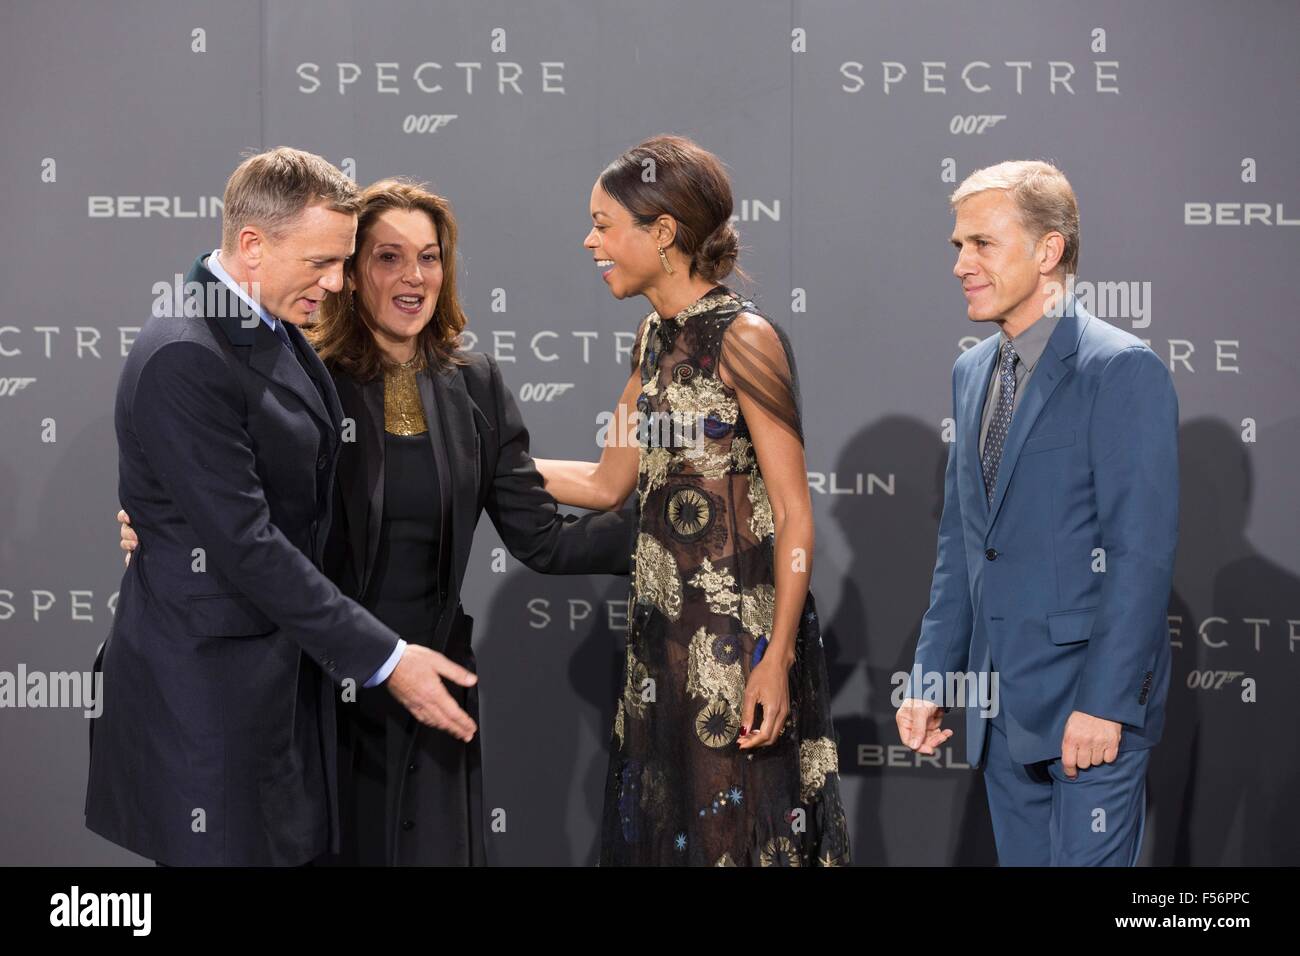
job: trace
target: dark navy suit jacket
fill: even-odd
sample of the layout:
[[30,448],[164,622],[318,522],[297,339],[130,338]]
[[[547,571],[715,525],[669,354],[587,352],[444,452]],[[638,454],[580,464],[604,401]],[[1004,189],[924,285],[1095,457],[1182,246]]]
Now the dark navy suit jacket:
[[388,658],[399,638],[340,591],[320,570],[331,514],[332,481],[340,445],[341,409],[331,377],[297,328],[286,325],[296,358],[256,314],[244,319],[237,298],[208,271],[202,256],[186,277],[206,290],[198,318],[150,318],[129,353],[119,383],[115,409],[121,504],[131,516],[141,545],[124,573],[112,631],[103,653],[104,709],[95,723],[86,806],[88,828],[146,857],[170,864],[296,865],[337,846],[336,765],[333,681],[365,683]]

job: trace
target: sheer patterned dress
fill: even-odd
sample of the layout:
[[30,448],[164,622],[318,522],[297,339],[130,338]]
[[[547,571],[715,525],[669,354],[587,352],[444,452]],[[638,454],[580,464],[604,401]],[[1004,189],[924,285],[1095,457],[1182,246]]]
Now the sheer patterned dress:
[[[775,594],[773,514],[736,390],[750,397],[802,440],[795,369],[787,338],[752,305],[724,286],[717,286],[675,317],[646,316],[633,347],[632,370],[640,372],[639,419],[638,531],[632,570],[624,680],[615,715],[602,821],[601,865],[794,866],[848,864],[851,854],[839,789],[837,743],[829,712],[827,672],[815,605],[810,591],[800,615],[789,682],[790,715],[780,736],[768,748],[738,749],[746,677],[762,656],[772,625]],[[718,377],[722,366],[735,389]]]

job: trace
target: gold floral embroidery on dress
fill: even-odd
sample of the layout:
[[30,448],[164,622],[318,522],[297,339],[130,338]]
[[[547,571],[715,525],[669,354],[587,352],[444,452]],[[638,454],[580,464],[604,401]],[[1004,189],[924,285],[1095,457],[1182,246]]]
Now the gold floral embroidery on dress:
[[648,493],[663,485],[667,478],[668,473],[672,463],[672,455],[666,448],[657,447],[647,450],[642,448],[639,459],[639,471],[646,477],[642,488],[643,494]]
[[738,436],[733,439],[730,451],[733,463],[738,471],[747,471],[755,462],[751,441],[744,437]]
[[[717,293],[703,297],[670,318],[680,322],[694,315],[709,311],[734,299],[735,295],[726,293]],[[652,321],[658,321],[662,318],[657,311],[652,311],[649,315]]]
[[622,750],[624,735],[624,723],[625,715],[623,701],[621,698],[618,702],[616,712],[614,723],[614,733],[618,741],[618,748]]
[[728,395],[725,387],[715,375],[695,375],[685,381],[674,381],[667,386],[667,401],[676,414],[708,418],[711,411],[720,421],[735,425],[739,410],[735,399]]
[[725,851],[714,864],[715,867],[735,867],[736,865],[729,851]]
[[757,538],[761,540],[775,533],[773,513],[763,479],[757,469],[748,473],[749,484],[748,491],[748,498],[751,505],[750,527]]
[[687,693],[707,700],[720,699],[738,716],[743,703],[745,678],[741,661],[742,648],[738,639],[732,635],[716,635],[709,633],[705,627],[700,627],[692,637],[688,650]]
[[410,364],[386,367],[384,374],[384,404],[385,432],[401,436],[412,436],[427,432],[427,425],[417,383],[417,374],[425,365],[418,355]]
[[626,677],[622,703],[626,707],[620,713],[629,713],[635,717],[644,717],[646,701],[643,695],[643,690],[649,677],[648,670],[644,664],[637,659],[630,645],[626,652],[626,666],[625,671]]
[[764,867],[801,867],[801,860],[799,852],[793,841],[788,836],[778,836],[768,841],[760,855],[760,865]]
[[725,478],[731,473],[731,458],[728,451],[715,451],[715,443],[707,442],[701,445],[692,446],[684,451],[684,457],[690,461],[691,468],[702,478]]
[[634,558],[635,570],[634,588],[637,602],[645,601],[655,606],[674,622],[679,618],[682,610],[682,584],[675,558],[659,541],[649,534],[641,533],[638,537]]
[[640,339],[639,348],[635,361],[638,367],[643,365],[645,353],[651,338],[655,333],[654,323],[647,317],[642,334]]
[[735,740],[739,729],[739,720],[734,710],[722,698],[716,698],[707,702],[696,715],[695,728],[699,740],[707,746],[715,749],[726,746]]
[[775,589],[773,585],[761,584],[754,588],[744,590],[742,594],[740,620],[745,630],[756,638],[771,635],[774,611]]
[[736,610],[741,601],[741,596],[736,589],[736,580],[727,568],[715,569],[709,559],[705,558],[699,570],[687,583],[704,591],[709,609],[712,613],[736,616]]
[[838,756],[835,743],[827,737],[801,741],[799,758],[800,768],[800,799],[806,803],[810,802],[824,785],[828,774],[838,773]]

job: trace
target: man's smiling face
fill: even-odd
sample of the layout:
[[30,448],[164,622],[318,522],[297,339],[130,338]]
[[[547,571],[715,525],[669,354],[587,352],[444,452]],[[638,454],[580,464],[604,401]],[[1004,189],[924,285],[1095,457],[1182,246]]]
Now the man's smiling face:
[[1014,315],[1036,292],[1040,277],[1040,243],[1025,231],[1015,200],[1005,190],[989,189],[969,196],[957,205],[955,227],[950,240],[958,253],[953,273],[960,280],[968,306],[968,317],[974,321],[1002,320]]

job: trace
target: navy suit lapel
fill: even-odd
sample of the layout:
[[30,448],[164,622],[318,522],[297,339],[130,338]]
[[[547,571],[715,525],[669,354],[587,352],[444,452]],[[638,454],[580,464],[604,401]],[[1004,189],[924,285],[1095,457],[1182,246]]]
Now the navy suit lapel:
[[1015,410],[1003,449],[988,525],[989,532],[995,523],[1022,448],[1036,420],[1055,391],[1070,371],[1070,366],[1064,361],[1076,353],[1085,317],[1080,317],[1071,308],[1058,322],[1031,376],[1018,406]]
[[340,410],[330,377],[323,363],[301,329],[289,323],[282,323],[298,354],[301,369],[310,377],[313,388],[312,394],[321,401],[308,404],[314,413],[333,428],[337,427],[340,417]]
[[[215,286],[214,295],[204,294],[201,301],[204,309],[210,301],[218,305],[218,315],[205,316],[215,321],[233,345],[250,347],[249,366],[260,374],[295,394],[322,423],[331,428],[335,425],[317,389],[304,368],[304,362],[313,362],[320,367],[320,375],[325,375],[323,367],[298,330],[286,323],[286,330],[299,351],[302,361],[285,350],[279,338],[258,315],[245,316],[249,309],[229,288],[212,274],[206,265],[206,256],[199,256],[187,275],[186,283],[199,283],[207,294],[208,286]],[[310,358],[304,355],[304,351],[311,353]]]
[[[294,393],[322,423],[331,428],[333,423],[318,391],[304,367],[303,362],[286,350],[276,334],[259,318],[258,328],[254,330],[253,345],[249,361],[250,367],[272,381]],[[286,328],[291,342],[302,343],[299,353],[312,351],[306,344],[300,331],[286,324]]]
[[354,421],[354,439],[349,449],[340,455],[337,475],[347,521],[349,545],[357,589],[356,598],[363,598],[377,548],[380,516],[382,512],[384,463],[382,408],[382,380],[361,386],[344,373],[337,376],[337,386],[343,414]]

